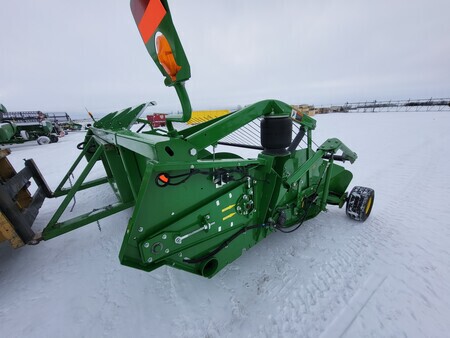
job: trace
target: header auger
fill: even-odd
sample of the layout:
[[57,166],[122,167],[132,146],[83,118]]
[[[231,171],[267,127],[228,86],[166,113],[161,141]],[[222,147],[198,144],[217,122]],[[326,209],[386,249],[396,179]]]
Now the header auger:
[[[122,264],[147,271],[166,265],[210,278],[248,249],[275,231],[292,232],[307,220],[313,218],[330,205],[344,206],[347,200],[347,214],[354,219],[364,221],[370,213],[373,203],[373,190],[357,186],[349,195],[346,191],[353,175],[335,161],[356,161],[357,155],[338,139],[329,139],[313,151],[312,134],[317,124],[314,119],[295,110],[288,104],[275,100],[261,101],[233,113],[200,124],[177,130],[173,122],[187,122],[191,114],[191,106],[184,84],[190,77],[190,67],[172,21],[166,0],[131,0],[131,7],[136,23],[149,53],[165,78],[165,85],[175,87],[183,108],[183,115],[168,116],[167,130],[154,128],[140,133],[130,130],[149,103],[112,113],[97,121],[87,132],[82,152],[51,197],[66,196],[50,222],[38,239],[47,240],[130,207],[135,207],[123,240],[119,256]],[[59,218],[77,191],[90,188],[109,182],[118,196],[118,202],[62,223]],[[216,146],[223,146],[260,150],[256,158],[244,158],[228,151],[216,151]],[[84,182],[96,161],[101,161],[106,171],[106,177],[88,182]],[[89,163],[70,189],[63,187],[84,156]]]

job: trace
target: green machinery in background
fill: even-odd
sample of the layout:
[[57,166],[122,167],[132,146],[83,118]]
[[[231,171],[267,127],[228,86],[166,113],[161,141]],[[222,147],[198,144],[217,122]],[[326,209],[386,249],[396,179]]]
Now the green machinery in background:
[[48,120],[53,123],[56,123],[62,130],[67,131],[78,131],[82,130],[82,124],[74,122],[70,116],[70,115],[65,112],[55,112],[57,113],[51,112],[49,112],[45,114],[47,120]]
[[[48,240],[127,208],[135,207],[128,224],[119,255],[122,264],[147,271],[166,265],[210,278],[248,249],[275,231],[290,233],[297,229],[307,220],[316,216],[329,205],[346,206],[346,211],[350,218],[364,222],[373,207],[374,193],[370,188],[355,187],[350,193],[346,192],[353,175],[335,161],[355,162],[357,155],[338,139],[329,139],[314,150],[312,134],[317,125],[315,120],[295,110],[287,104],[276,100],[265,100],[246,107],[234,113],[182,129],[175,126],[189,120],[192,108],[184,84],[190,77],[190,67],[173,24],[166,0],[131,0],[131,7],[134,18],[149,53],[164,76],[166,85],[175,89],[181,102],[183,114],[167,116],[167,129],[152,128],[143,132],[133,132],[131,128],[150,103],[112,113],[95,122],[87,133],[82,152],[51,197],[66,196],[45,230],[33,240]],[[59,220],[75,194],[75,192],[109,182],[118,196],[118,202],[66,221]],[[233,147],[248,148],[259,152],[254,158],[243,158],[230,151],[217,151],[217,145],[229,150]],[[84,182],[87,176],[97,161],[102,163],[106,172],[105,178]],[[84,157],[88,164],[70,188],[63,187]]]
[[3,116],[7,111],[5,107],[1,104],[0,105],[0,144],[1,144],[12,139],[17,132],[17,128],[15,124],[11,123],[4,123],[3,120]]
[[[39,145],[58,142],[58,135],[55,131],[55,127],[49,120],[45,119],[45,115],[40,112],[26,112],[22,115],[20,120],[10,117],[13,113],[8,113],[4,105],[0,104],[0,145],[22,143],[36,140]],[[29,116],[31,120],[27,119],[26,113],[33,113]]]

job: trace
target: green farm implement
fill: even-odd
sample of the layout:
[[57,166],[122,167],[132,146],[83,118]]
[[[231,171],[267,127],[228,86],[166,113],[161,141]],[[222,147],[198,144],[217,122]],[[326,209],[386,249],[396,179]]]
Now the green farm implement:
[[[248,249],[275,231],[290,233],[331,205],[344,206],[349,217],[364,222],[372,210],[374,195],[373,189],[357,187],[347,192],[353,174],[335,162],[354,162],[358,156],[337,138],[331,138],[313,150],[313,132],[317,126],[314,119],[277,100],[265,100],[197,125],[185,125],[191,117],[191,107],[185,84],[190,77],[190,67],[172,21],[167,0],[131,0],[131,10],[148,52],[165,78],[165,84],[175,89],[182,105],[182,114],[166,116],[166,129],[155,128],[150,125],[141,132],[135,132],[132,128],[137,121],[146,123],[139,117],[152,102],[112,113],[95,122],[86,135],[80,155],[54,192],[48,191],[43,181],[43,190],[51,197],[64,196],[64,200],[42,233],[29,238],[30,242],[50,239],[128,208],[134,207],[123,241],[119,256],[122,264],[147,271],[166,265],[210,278]],[[68,220],[60,221],[60,217],[78,191],[105,184],[110,183],[119,199],[116,203]],[[96,162],[101,162],[105,169],[106,177],[86,182],[86,178]],[[64,187],[75,169],[85,158],[87,165],[69,189]],[[234,148],[256,153],[254,157],[244,158],[229,150]]]
[[46,117],[42,112],[16,112],[12,113],[8,112],[4,106],[0,103],[0,145],[22,143],[35,140],[39,145],[58,142],[58,136],[56,128]]

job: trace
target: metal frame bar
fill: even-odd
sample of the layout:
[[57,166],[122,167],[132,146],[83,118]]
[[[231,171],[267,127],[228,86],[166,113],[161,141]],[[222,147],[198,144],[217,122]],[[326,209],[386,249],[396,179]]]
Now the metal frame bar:
[[[89,141],[85,145],[82,151],[73,164],[60,183],[53,194],[53,197],[60,197],[66,195],[71,191],[73,187],[69,188],[64,188],[64,186],[79,164],[84,156],[86,155],[89,149],[94,142],[94,138],[91,137]],[[96,179],[83,183],[76,191],[81,191],[90,188],[103,184],[108,183],[108,179],[105,175],[105,177]]]
[[[59,219],[64,211],[67,207],[73,197],[81,186],[87,176],[92,169],[97,160],[99,159],[103,152],[103,148],[99,147],[95,152],[91,159],[88,163],[86,167],[82,172],[80,176],[67,194],[60,206],[54,214],[52,218],[48,224],[49,227],[54,227]],[[88,144],[91,142],[89,140]]]
[[42,234],[42,239],[47,240],[58,236],[79,228],[86,225],[99,220],[110,216],[116,213],[124,210],[134,206],[134,201],[126,203],[120,202],[100,208],[92,210],[92,211],[73,218],[56,224],[52,227],[47,226],[44,230]]

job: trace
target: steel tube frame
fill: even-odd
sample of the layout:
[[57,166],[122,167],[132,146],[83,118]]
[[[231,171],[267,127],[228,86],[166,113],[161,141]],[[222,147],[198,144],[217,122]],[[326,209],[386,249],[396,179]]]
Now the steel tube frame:
[[[43,234],[47,233],[46,232],[47,228],[51,229],[58,228],[60,225],[58,221],[72,199],[81,186],[87,176],[92,169],[96,162],[100,157],[104,151],[102,147],[97,148],[97,149],[78,179],[70,190],[66,195],[63,201],[57,210],[48,224],[46,229],[45,229]],[[90,141],[87,143],[90,144]],[[78,158],[77,160],[79,164]]]

